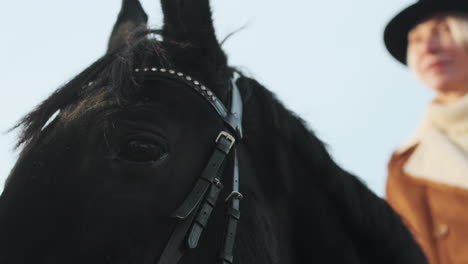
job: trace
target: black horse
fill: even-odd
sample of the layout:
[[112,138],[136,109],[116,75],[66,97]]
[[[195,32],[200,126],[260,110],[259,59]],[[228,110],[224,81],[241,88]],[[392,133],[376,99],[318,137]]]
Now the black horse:
[[[125,0],[110,40],[108,53],[47,99],[17,125],[24,129],[17,146],[24,146],[20,157],[12,171],[0,200],[0,264],[109,263],[121,264],[194,263],[232,263],[250,264],[325,263],[383,263],[414,264],[425,263],[424,257],[400,219],[384,201],[376,196],[357,179],[335,164],[320,141],[307,129],[302,120],[290,112],[263,86],[228,66],[227,59],[216,39],[208,0],[162,0],[164,23],[162,30],[147,30],[146,25],[147,17],[138,0]],[[242,197],[242,216],[238,222],[239,204]],[[236,187],[240,175],[240,190]]]

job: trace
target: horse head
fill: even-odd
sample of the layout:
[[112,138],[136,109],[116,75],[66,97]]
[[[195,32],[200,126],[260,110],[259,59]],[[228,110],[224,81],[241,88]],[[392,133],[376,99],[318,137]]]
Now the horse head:
[[[209,160],[216,139],[225,124],[213,107],[227,102],[233,71],[227,66],[226,57],[216,39],[208,1],[162,1],[165,18],[163,30],[150,30],[146,28],[147,16],[137,0],[125,0],[110,38],[107,54],[50,97],[20,122],[24,129],[19,143],[25,145],[20,157],[9,178],[2,200],[2,204],[16,203],[13,208],[2,207],[2,214],[10,216],[1,223],[5,228],[2,237],[9,237],[10,248],[25,250],[31,253],[12,252],[0,254],[6,262],[40,257],[52,261],[66,261],[60,257],[81,259],[79,263],[97,263],[130,261],[134,263],[153,263],[161,253],[176,222],[171,216],[190,191]],[[48,244],[51,252],[44,252],[40,245]],[[10,240],[13,236],[19,240]]]

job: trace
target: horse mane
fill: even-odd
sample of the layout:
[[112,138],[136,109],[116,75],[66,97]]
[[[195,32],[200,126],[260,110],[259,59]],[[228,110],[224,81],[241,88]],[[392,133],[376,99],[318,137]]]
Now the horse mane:
[[[259,141],[265,138],[266,142],[261,149],[262,153],[255,153],[261,155],[267,153],[274,153],[273,161],[270,165],[274,167],[273,171],[279,174],[276,179],[269,179],[280,183],[274,186],[272,197],[276,196],[279,189],[297,197],[302,204],[306,200],[311,185],[316,184],[323,194],[331,200],[342,218],[347,220],[347,231],[361,241],[361,245],[366,245],[360,250],[367,250],[374,248],[381,251],[382,249],[391,251],[394,246],[395,248],[407,243],[408,247],[412,247],[410,235],[401,223],[401,219],[384,200],[375,195],[359,178],[342,169],[332,158],[328,152],[325,145],[307,125],[305,121],[289,110],[277,99],[275,95],[255,80],[248,78],[242,78],[239,83],[241,88],[251,99],[249,105],[255,105],[256,113],[247,114],[245,122],[250,123],[245,127],[260,122],[265,126],[258,137],[251,139],[246,133],[246,141]],[[307,175],[303,179],[290,174],[297,165],[304,167]]]
[[[106,96],[113,98],[120,104],[134,96],[137,91],[138,86],[133,71],[135,66],[144,63],[146,59],[150,57],[158,59],[162,66],[168,67],[170,64],[162,42],[151,36],[160,34],[161,30],[149,30],[142,28],[138,28],[133,34],[133,40],[129,40],[127,45],[104,55],[75,77],[57,90],[34,109],[17,122],[10,130],[21,129],[19,137],[16,144],[16,148],[26,145],[36,140],[39,136],[43,128],[54,115],[57,111],[61,111],[75,107],[77,102],[93,95],[101,91],[105,87]],[[171,43],[184,48],[188,46],[185,44]]]

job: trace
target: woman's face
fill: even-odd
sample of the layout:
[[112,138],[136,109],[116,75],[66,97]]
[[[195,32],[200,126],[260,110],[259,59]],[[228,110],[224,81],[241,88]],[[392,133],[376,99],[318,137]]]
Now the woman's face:
[[408,64],[410,68],[424,84],[440,93],[464,93],[467,88],[468,82],[468,49],[456,43],[450,31],[446,16],[437,15],[422,22],[413,28],[408,35]]

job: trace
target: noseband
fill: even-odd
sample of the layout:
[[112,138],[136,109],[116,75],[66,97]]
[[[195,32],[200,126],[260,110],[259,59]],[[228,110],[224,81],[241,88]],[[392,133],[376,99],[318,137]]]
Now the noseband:
[[239,172],[237,148],[237,142],[243,138],[242,123],[243,105],[241,95],[236,83],[240,76],[236,73],[232,80],[231,99],[231,106],[229,110],[210,89],[191,77],[183,73],[163,68],[154,68],[138,68],[133,71],[143,75],[144,79],[171,79],[184,84],[202,96],[214,109],[224,122],[224,128],[214,141],[215,145],[214,150],[207,164],[192,190],[186,197],[184,201],[171,216],[179,222],[171,235],[164,250],[156,264],[177,264],[186,252],[197,247],[203,232],[206,228],[210,217],[215,207],[223,186],[222,181],[222,169],[226,159],[231,152],[234,156],[234,163],[232,177],[232,192],[225,200],[228,205],[226,212],[227,220],[227,225],[225,229],[224,241],[217,264],[233,264],[233,252],[238,222],[240,215],[240,201],[243,197],[239,190]]

